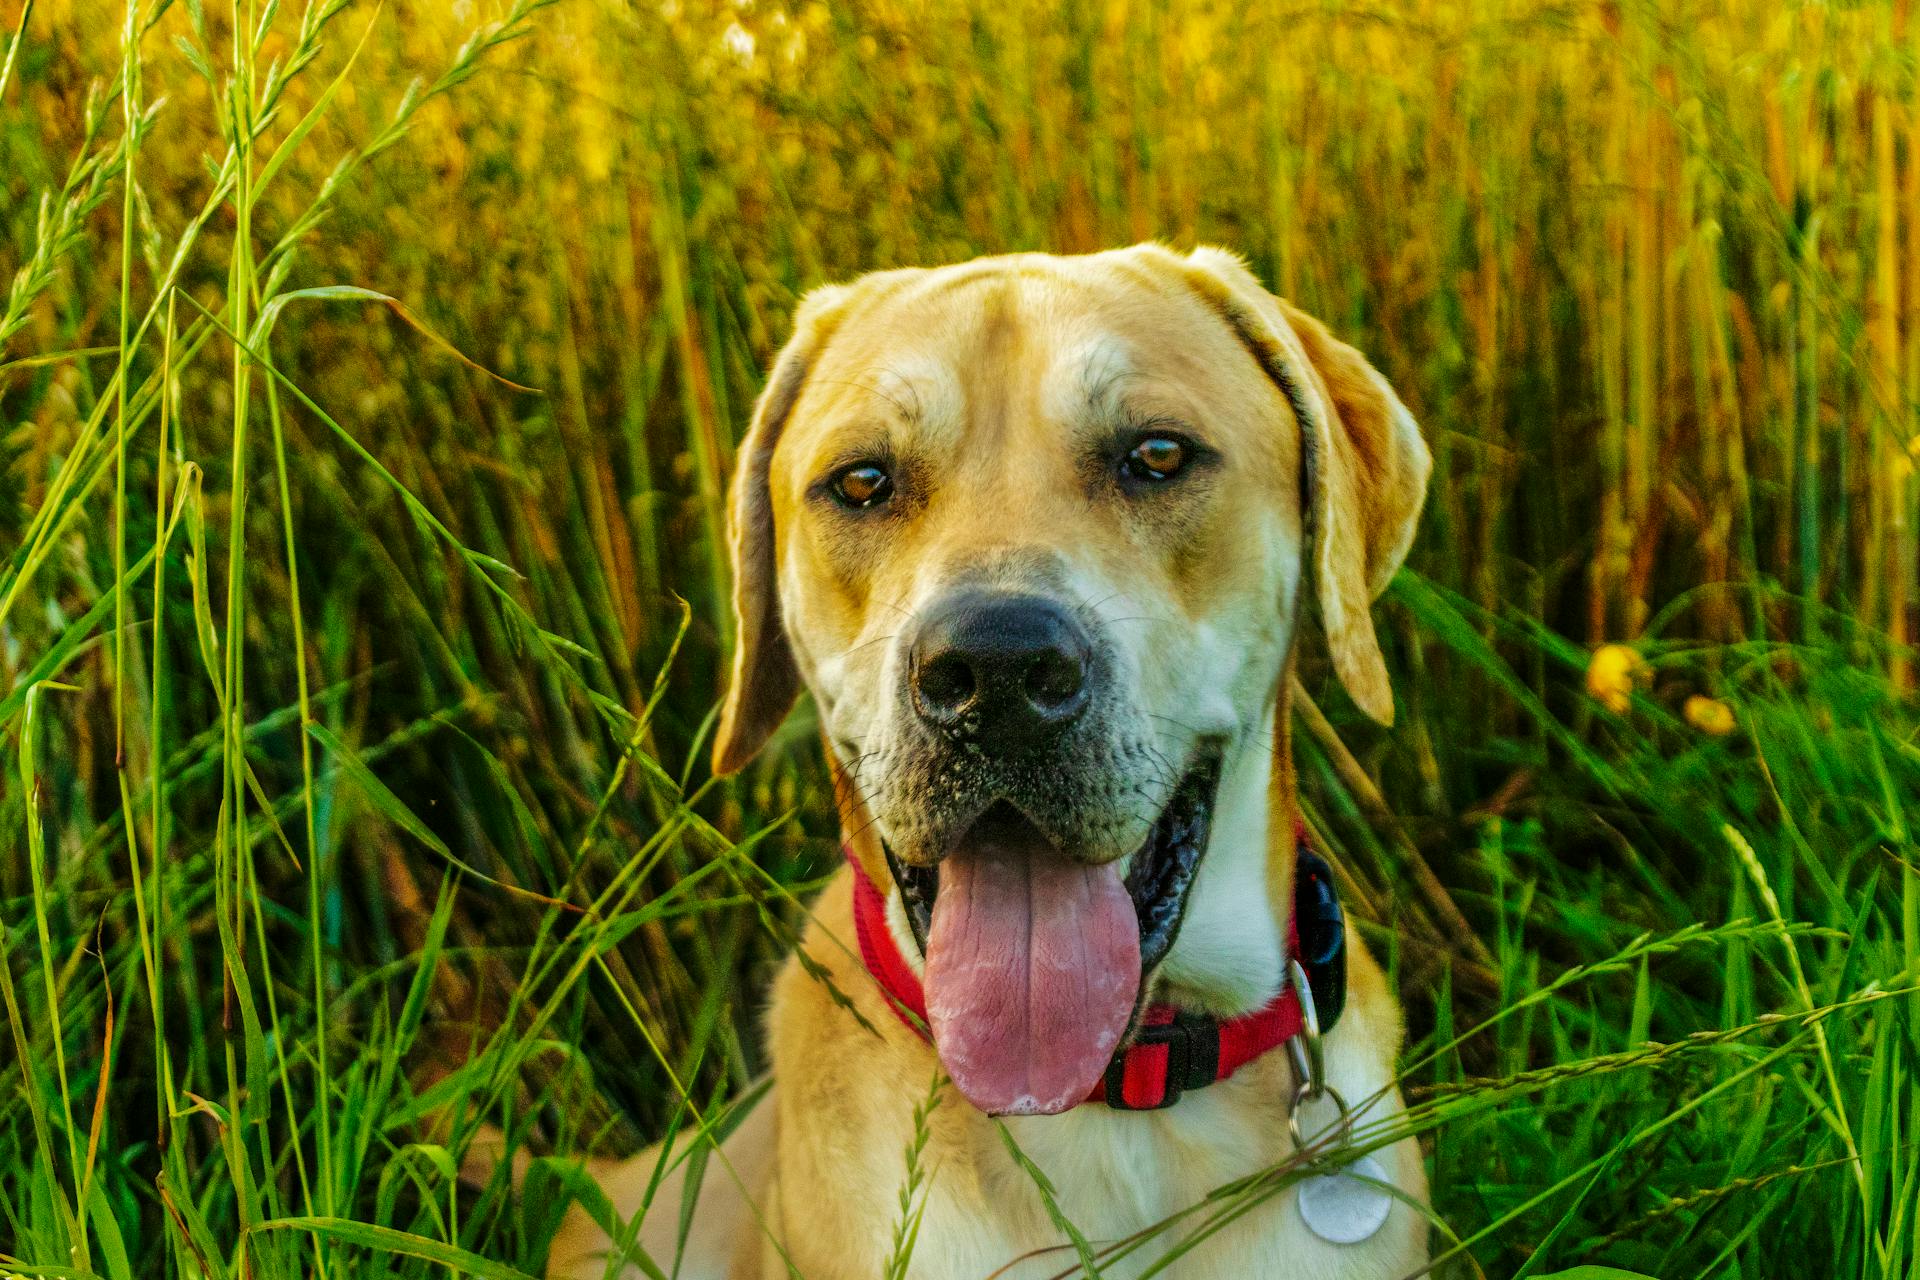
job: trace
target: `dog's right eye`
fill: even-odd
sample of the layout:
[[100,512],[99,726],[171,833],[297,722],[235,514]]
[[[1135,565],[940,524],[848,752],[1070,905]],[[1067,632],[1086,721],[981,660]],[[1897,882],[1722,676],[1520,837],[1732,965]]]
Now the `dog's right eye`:
[[1148,485],[1165,483],[1180,473],[1187,466],[1189,450],[1184,440],[1168,436],[1149,435],[1140,439],[1120,462],[1121,472],[1128,481]]
[[894,487],[891,476],[880,466],[870,462],[860,462],[842,470],[830,480],[829,489],[836,501],[849,509],[866,509],[882,505],[892,496]]

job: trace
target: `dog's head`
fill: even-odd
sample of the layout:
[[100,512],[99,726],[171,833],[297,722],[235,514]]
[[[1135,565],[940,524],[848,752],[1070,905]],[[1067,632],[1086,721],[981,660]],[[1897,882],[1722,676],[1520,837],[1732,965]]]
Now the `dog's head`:
[[1313,579],[1336,670],[1361,708],[1386,723],[1393,703],[1368,608],[1404,557],[1424,493],[1430,458],[1410,414],[1362,356],[1264,289],[1232,254],[1206,248],[1184,256],[1153,245],[1085,257],[1011,256],[940,269],[884,272],[808,295],[739,453],[732,508],[738,649],[714,753],[719,772],[741,768],[809,687],[843,779],[883,840],[906,924],[923,947],[930,1020],[945,1067],[973,1102],[992,1112],[1057,1111],[1082,1097],[1125,1032],[1148,980],[1160,972],[1228,1005],[1258,1003],[1280,983],[1279,932],[1264,895],[1266,777],[1276,696],[1294,640],[1303,578]]

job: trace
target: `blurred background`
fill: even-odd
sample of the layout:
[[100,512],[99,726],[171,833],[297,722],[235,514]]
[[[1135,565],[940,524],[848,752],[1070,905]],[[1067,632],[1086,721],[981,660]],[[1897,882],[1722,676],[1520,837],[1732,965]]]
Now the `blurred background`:
[[530,1192],[456,1186],[453,1170],[482,1119],[539,1155],[632,1150],[753,1081],[760,995],[838,846],[809,708],[740,779],[714,784],[704,762],[728,639],[722,498],[736,438],[802,292],[868,270],[1016,250],[1217,242],[1373,358],[1427,430],[1437,469],[1418,543],[1379,611],[1401,711],[1391,732],[1363,721],[1308,640],[1298,751],[1307,816],[1409,1007],[1408,1088],[1432,1163],[1443,1274],[1523,1276],[1596,1260],[1654,1275],[1777,1276],[1783,1249],[1824,1275],[1919,1275],[1920,725],[1913,694],[1920,392],[1920,98],[1906,4],[1205,1],[797,5],[770,0],[141,3],[0,0],[0,273],[0,683],[0,1274],[537,1274],[567,1178],[562,1160],[536,1162]]

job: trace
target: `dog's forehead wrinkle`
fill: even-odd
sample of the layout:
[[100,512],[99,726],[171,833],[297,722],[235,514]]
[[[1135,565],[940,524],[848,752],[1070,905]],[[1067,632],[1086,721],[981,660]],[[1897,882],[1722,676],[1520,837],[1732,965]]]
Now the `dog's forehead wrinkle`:
[[[1014,364],[1048,384],[1067,388],[1083,399],[1097,399],[1137,372],[1138,352],[1126,334],[1139,338],[1154,331],[1149,296],[1134,283],[1108,280],[1099,285],[1053,270],[970,268],[952,275],[936,271],[921,285],[894,296],[854,322],[860,337],[840,341],[865,368],[888,368],[903,360],[911,362],[900,371],[912,378],[926,372],[917,365],[932,363],[996,386]],[[914,348],[903,351],[902,342],[912,340]]]
[[1084,404],[1098,412],[1107,408],[1112,394],[1138,373],[1131,347],[1115,334],[1100,334],[1066,347],[1056,369],[1056,375],[1062,382],[1076,386]]
[[868,392],[871,396],[896,412],[900,421],[906,425],[916,425],[924,419],[926,411],[926,397],[919,385],[925,377],[917,378],[892,364],[881,364],[862,373],[856,372],[842,379],[849,387]]

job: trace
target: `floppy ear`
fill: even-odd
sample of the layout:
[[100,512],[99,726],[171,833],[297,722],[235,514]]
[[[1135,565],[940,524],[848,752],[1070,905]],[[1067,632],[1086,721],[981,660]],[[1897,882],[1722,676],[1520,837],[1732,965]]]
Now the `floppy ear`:
[[791,709],[801,690],[801,678],[783,627],[779,604],[770,469],[772,457],[814,362],[841,317],[850,289],[829,285],[808,293],[795,314],[794,332],[776,360],[737,453],[729,505],[729,535],[735,622],[735,643],[730,680],[713,749],[712,768],[718,776],[738,772],[758,752]]
[[1416,422],[1386,381],[1357,350],[1335,338],[1322,323],[1266,291],[1238,258],[1225,250],[1202,247],[1184,261],[1197,270],[1196,286],[1230,323],[1289,400],[1302,431],[1303,499],[1321,614],[1335,669],[1358,706],[1383,725],[1393,722],[1392,692],[1370,614],[1370,605],[1390,581],[1411,544],[1431,469],[1431,456]]

